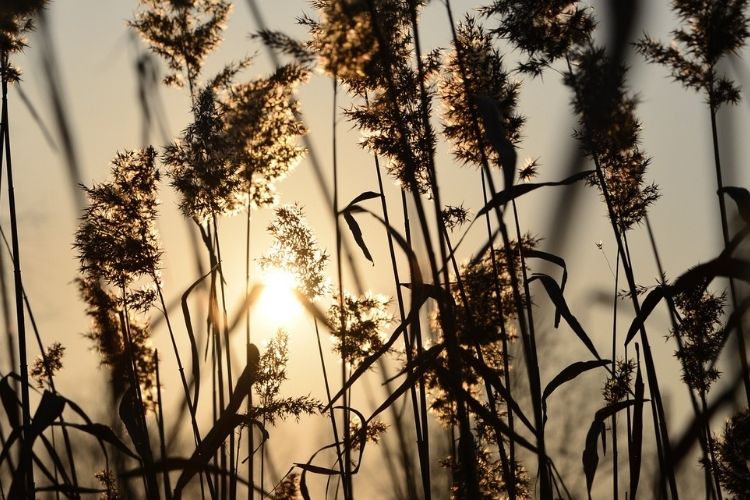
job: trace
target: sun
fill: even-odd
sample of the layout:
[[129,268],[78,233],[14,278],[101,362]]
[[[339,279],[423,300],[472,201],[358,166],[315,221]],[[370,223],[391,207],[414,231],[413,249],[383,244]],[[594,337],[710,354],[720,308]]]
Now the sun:
[[296,296],[297,280],[295,276],[288,271],[276,268],[271,268],[264,271],[262,279],[264,287],[257,309],[263,317],[272,322],[279,325],[287,324],[301,314],[302,307]]

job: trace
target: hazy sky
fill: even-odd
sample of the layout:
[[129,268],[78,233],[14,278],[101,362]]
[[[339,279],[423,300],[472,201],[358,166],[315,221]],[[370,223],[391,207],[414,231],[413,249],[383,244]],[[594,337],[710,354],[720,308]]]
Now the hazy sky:
[[[88,325],[73,282],[78,266],[71,245],[78,218],[62,153],[47,142],[16,91],[12,89],[10,114],[24,281],[45,343],[60,341],[66,345],[65,367],[57,384],[64,393],[94,410],[93,393],[107,376],[82,334]],[[106,179],[115,151],[141,147],[141,122],[134,65],[137,55],[146,48],[125,26],[137,8],[135,0],[53,0],[47,12],[65,108],[86,185]],[[673,278],[692,265],[710,259],[718,252],[720,234],[710,142],[709,117],[703,98],[669,81],[663,68],[645,64],[638,55],[631,59],[630,83],[641,98],[638,114],[643,124],[643,149],[654,158],[646,176],[660,186],[662,196],[650,213],[668,276]],[[569,267],[568,303],[604,353],[610,349],[611,304],[595,301],[596,294],[611,293],[612,279],[606,260],[593,242],[601,240],[610,263],[615,264],[615,248],[603,206],[595,190],[587,189],[575,217],[564,255]],[[558,180],[568,156],[573,119],[569,107],[570,96],[557,73],[548,70],[543,79],[523,83],[520,111],[528,117],[520,158],[540,158],[540,180]],[[160,223],[166,255],[163,272],[166,292],[174,300],[197,277],[188,253],[187,226],[177,212],[175,197],[165,181],[161,196],[163,217]],[[249,75],[266,74],[271,66],[261,46],[247,37],[256,27],[244,2],[235,5],[223,45],[210,58],[203,75],[210,75],[225,63],[246,55],[257,54]],[[313,143],[325,169],[331,168],[331,82],[318,74],[298,92]],[[279,187],[282,202],[303,204],[322,245],[334,254],[333,226],[306,160]],[[342,200],[349,200],[363,191],[377,188],[372,158],[357,147],[358,135],[340,114],[339,143]],[[291,354],[289,392],[323,394],[309,321],[301,316],[290,323]],[[437,164],[444,202],[476,209],[482,205],[478,172],[455,165],[441,140]],[[30,46],[17,62],[25,72],[21,86],[58,146],[60,142],[43,74],[38,35],[30,37]],[[366,222],[362,227],[375,259],[374,268],[356,253],[367,286],[376,292],[394,294],[382,229]],[[224,258],[238,270],[227,277],[232,296],[239,296],[243,285],[244,220],[222,221]],[[300,37],[304,35],[294,18],[313,9],[303,0],[258,0],[269,26]],[[542,189],[518,203],[524,229],[544,238],[554,193]],[[651,341],[657,355],[662,380],[679,379],[679,367],[672,357],[673,344],[663,342],[669,327],[663,310],[658,311],[650,323]],[[629,235],[639,284],[654,285],[657,274],[645,229],[639,226]],[[433,0],[423,16],[422,33],[427,48],[448,46],[449,31],[443,3]],[[675,22],[666,2],[643,1],[640,30],[664,38]],[[185,90],[161,88],[171,139],[188,124],[188,98]],[[749,157],[748,142],[741,140],[748,126],[748,104],[744,102],[722,114],[723,133],[733,121],[738,158]],[[258,256],[270,245],[264,229],[271,215],[267,209],[253,215],[253,255]],[[549,362],[547,380],[568,361],[582,359],[584,351],[556,348],[542,357]],[[539,314],[541,335],[556,339],[550,345],[575,343],[566,326],[554,332],[549,313]],[[483,241],[479,224],[463,247],[462,258],[468,257]],[[154,339],[169,367],[173,360],[164,331],[158,330]],[[254,329],[260,339],[269,336],[274,328],[266,318],[256,318]],[[747,186],[750,182],[746,167],[738,163],[731,184]],[[486,2],[453,1],[457,15]],[[684,406],[685,390],[680,387],[669,398],[677,409]],[[629,306],[623,303],[619,332],[624,332],[631,318]],[[732,146],[729,140],[723,156],[728,167],[732,161]],[[166,393],[178,391],[176,380],[166,380]],[[535,303],[546,306],[546,297],[537,290]],[[159,147],[165,140],[155,132],[150,141]],[[736,65],[742,78],[747,75],[747,67]],[[517,54],[507,53],[509,65]],[[0,218],[7,231],[7,215]],[[328,270],[336,276],[333,260]]]

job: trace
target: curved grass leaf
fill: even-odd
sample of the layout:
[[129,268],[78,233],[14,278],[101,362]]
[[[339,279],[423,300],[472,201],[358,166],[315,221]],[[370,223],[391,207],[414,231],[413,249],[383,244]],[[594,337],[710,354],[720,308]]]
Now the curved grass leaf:
[[[528,249],[524,248],[523,253],[525,258],[534,258],[541,259],[556,265],[562,268],[562,274],[559,287],[562,293],[564,293],[568,275],[567,267],[564,259],[556,255],[546,252],[533,249]],[[557,329],[560,323],[561,315],[560,311],[556,308],[554,325]]]
[[[336,394],[332,396],[329,404],[324,407],[322,413],[327,412],[333,403],[343,396],[344,392],[348,390],[377,360],[387,352],[400,337],[409,325],[414,321],[418,320],[419,314],[418,308],[416,311],[411,311],[402,323],[393,331],[388,339],[377,351],[363,359],[363,360],[349,377],[344,385]],[[419,302],[424,303],[425,296]]]
[[660,300],[669,295],[673,297],[677,294],[693,289],[698,286],[706,286],[718,276],[738,279],[750,283],[750,262],[728,256],[723,253],[719,257],[706,263],[696,266],[682,274],[672,285],[663,285],[651,291],[645,298],[641,307],[641,314],[636,316],[633,320],[627,334],[625,344],[630,342],[643,325]]
[[365,242],[364,241],[362,232],[358,224],[354,218],[349,211],[343,211],[344,218],[355,241],[359,247],[362,251],[364,255],[370,262],[374,264],[374,262],[370,252]]
[[504,402],[512,408],[515,416],[518,416],[527,428],[534,434],[536,434],[536,430],[528,418],[517,403],[512,397],[509,391],[503,386],[497,373],[481,360],[471,355],[471,353],[461,348],[462,359],[482,376],[485,381],[489,382],[495,391],[503,398]]
[[0,380],[0,402],[2,402],[3,407],[11,427],[14,429],[20,427],[19,414],[20,403],[16,394],[8,382],[9,375],[7,375]]
[[515,185],[511,188],[499,192],[481,209],[477,213],[475,219],[496,208],[502,207],[510,201],[515,199],[527,193],[542,187],[549,187],[567,185],[572,184],[586,178],[595,172],[592,170],[587,170],[573,175],[561,181],[554,182],[534,183],[530,183]]
[[376,192],[370,191],[365,191],[353,199],[345,208],[340,211],[344,213],[359,203],[367,200],[381,197],[381,194]]
[[100,443],[107,442],[125,454],[133,458],[138,459],[138,455],[128,448],[126,444],[121,441],[111,428],[105,425],[96,423],[82,424],[66,422],[62,423],[56,423],[53,425],[68,428],[73,428],[90,435],[97,439]]
[[573,363],[565,368],[547,384],[542,395],[542,400],[545,422],[547,418],[546,411],[546,400],[556,389],[565,383],[572,380],[586,371],[605,366],[612,362],[609,360],[592,360]]
[[[470,395],[465,389],[460,388],[455,391],[454,396],[468,404],[469,408],[489,425],[500,435],[504,435],[513,438],[516,443],[534,453],[539,454],[540,452],[537,447],[532,444],[522,436],[513,431],[483,404]],[[443,377],[449,377],[448,370],[438,365],[435,370]]]
[[528,281],[530,283],[536,280],[541,281],[549,297],[555,305],[557,310],[566,321],[570,327],[597,360],[602,359],[598,353],[593,343],[577,319],[570,310],[564,298],[561,290],[554,279],[547,275],[536,273]]
[[[637,358],[638,360],[635,384],[635,403],[633,411],[633,418],[631,438],[629,446],[630,494],[630,498],[637,498],[636,495],[640,476],[643,428],[644,383],[643,382],[640,364],[640,357],[638,353]],[[638,345],[636,342],[636,351],[638,352]]]
[[[28,430],[28,436],[24,436],[28,443],[28,447],[31,452],[34,441],[58,418],[62,415],[65,407],[65,399],[49,391],[45,390],[41,400],[35,412]],[[10,489],[9,498],[16,498],[24,489],[25,474],[21,466],[15,472]]]
[[181,297],[181,304],[183,316],[187,331],[191,349],[191,366],[193,379],[195,380],[192,404],[188,406],[193,408],[190,410],[194,413],[198,403],[200,387],[200,363],[197,343],[193,328],[189,307],[187,303],[189,296],[196,287],[207,277],[213,273],[218,266],[218,264],[206,273],[200,277],[188,287]]
[[659,286],[650,292],[643,301],[640,308],[641,314],[635,317],[627,333],[625,341],[625,346],[629,343],[643,326],[645,321],[658,304],[665,296],[668,291],[668,286]]
[[635,404],[635,400],[629,400],[616,403],[602,408],[596,412],[586,437],[586,444],[583,452],[582,459],[587,486],[588,497],[591,498],[591,490],[599,460],[598,451],[598,441],[600,436],[604,436],[605,426],[604,421],[619,411]]
[[190,458],[189,463],[184,466],[176,484],[174,492],[174,499],[181,498],[182,490],[194,476],[205,468],[218,449],[235,428],[247,422],[249,417],[237,414],[245,397],[249,394],[252,385],[257,377],[258,367],[260,357],[258,349],[254,344],[249,344],[249,362],[238,379],[230,400],[215,424],[198,445]]

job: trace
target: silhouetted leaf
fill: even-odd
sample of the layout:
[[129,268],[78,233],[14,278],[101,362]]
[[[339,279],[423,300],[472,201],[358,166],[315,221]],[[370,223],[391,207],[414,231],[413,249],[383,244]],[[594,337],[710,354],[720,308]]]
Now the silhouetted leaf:
[[541,274],[534,274],[528,281],[530,283],[536,280],[541,281],[547,293],[559,312],[574,332],[594,356],[596,359],[601,359],[593,343],[588,336],[585,331],[576,318],[569,309],[560,289],[554,279],[547,275]]
[[[132,441],[139,456],[143,458],[150,453],[150,445],[147,436],[146,431],[143,427],[139,417],[140,407],[136,394],[135,387],[131,385],[125,391],[120,402],[118,409],[118,413]],[[145,451],[147,447],[149,451]]]
[[[463,388],[454,388],[452,394],[454,398],[459,399],[468,404],[470,410],[476,414],[495,430],[498,434],[512,437],[516,443],[537,454],[539,450],[527,440],[520,435],[513,431],[482,403],[477,400]],[[435,369],[441,377],[449,377],[449,371],[442,366],[436,364]]]
[[645,321],[661,300],[665,297],[665,293],[667,290],[667,286],[660,286],[649,292],[641,304],[640,310],[641,314],[635,317],[627,333],[625,341],[626,346],[635,336],[644,325]]
[[750,191],[744,188],[727,186],[717,191],[720,196],[724,193],[728,194],[733,200],[736,203],[739,214],[746,224],[750,224]]
[[343,212],[347,211],[352,207],[358,203],[362,201],[381,197],[382,194],[371,191],[365,191],[353,199],[342,211]]
[[[638,353],[637,358],[638,360],[635,384],[635,403],[633,411],[633,415],[631,439],[629,446],[630,494],[631,498],[637,498],[636,494],[640,475],[643,429],[644,382],[643,382],[640,364],[640,357]],[[636,342],[636,351],[638,352],[638,345]]]
[[[400,337],[409,325],[419,317],[419,308],[412,310],[402,323],[394,330],[387,341],[376,351],[372,354],[364,358],[347,380],[341,389],[332,397],[330,403],[321,411],[324,413],[329,410],[332,404],[338,400],[359,378],[362,375],[384,354],[387,352]],[[419,302],[424,303],[424,297]]]
[[355,241],[362,251],[364,255],[370,262],[374,264],[373,259],[364,241],[361,229],[356,221],[349,211],[343,212],[344,218],[350,230]]
[[[28,436],[23,436],[27,441],[27,445],[30,452],[33,448],[34,442],[44,431],[48,427],[61,415],[65,407],[65,399],[49,391],[45,390],[33,417],[29,429]],[[24,486],[25,476],[23,467],[18,467],[14,474],[8,498],[17,498],[24,490]]]
[[200,363],[197,343],[192,324],[189,307],[187,303],[188,297],[197,286],[207,277],[213,273],[218,266],[217,263],[210,271],[199,278],[186,289],[181,298],[181,306],[190,344],[191,348],[191,366],[193,379],[195,380],[193,397],[191,406],[194,413],[197,406],[199,398],[200,380]]
[[8,376],[4,376],[0,381],[0,399],[9,422],[12,428],[16,428],[20,426],[19,417],[19,403],[18,398],[15,392],[11,387],[8,381]]
[[65,422],[66,423],[57,423],[56,426],[62,426],[79,430],[88,434],[94,437],[101,442],[106,442],[112,445],[122,452],[133,458],[140,458],[124,444],[114,432],[111,428],[105,425],[96,423],[86,424],[81,424]]
[[572,184],[586,178],[590,175],[594,173],[594,170],[587,170],[573,175],[561,181],[556,182],[530,183],[515,185],[498,193],[481,209],[477,212],[476,219],[493,209],[504,206],[508,202],[536,189],[543,187],[549,187],[567,185]]
[[593,360],[587,361],[575,362],[565,368],[546,385],[542,397],[545,416],[544,417],[546,421],[546,400],[558,387],[567,382],[572,380],[581,374],[587,371],[604,366],[605,366],[611,362],[608,360]]
[[589,499],[591,496],[591,490],[599,459],[597,447],[599,436],[604,434],[605,428],[604,421],[619,411],[635,404],[634,400],[620,402],[604,407],[597,411],[592,422],[586,437],[586,445],[582,456],[582,460],[585,474]]
[[247,422],[249,417],[237,414],[244,399],[250,392],[252,385],[257,377],[258,367],[260,356],[256,346],[249,344],[249,362],[238,379],[229,402],[219,418],[212,428],[198,445],[190,458],[189,463],[185,465],[175,487],[174,494],[175,499],[181,498],[182,490],[195,475],[204,469],[221,445],[235,428]]
[[[553,254],[533,249],[529,249],[523,248],[523,254],[525,258],[538,258],[557,265],[562,268],[562,274],[560,282],[560,287],[561,293],[564,293],[568,275],[565,260],[562,258]],[[560,323],[561,315],[560,311],[556,308],[555,315],[555,320],[554,324],[555,328],[558,328]]]
[[487,381],[501,397],[506,404],[511,407],[514,413],[527,427],[532,433],[536,432],[534,427],[520,407],[512,397],[510,393],[502,384],[497,373],[482,361],[473,356],[465,350],[461,348],[462,359],[471,367],[479,373],[485,381]]

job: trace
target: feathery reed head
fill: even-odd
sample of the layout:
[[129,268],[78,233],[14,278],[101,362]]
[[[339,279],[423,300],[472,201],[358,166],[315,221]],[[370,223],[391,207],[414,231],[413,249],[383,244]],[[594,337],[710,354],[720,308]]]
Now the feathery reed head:
[[604,49],[590,47],[577,52],[572,59],[572,69],[565,74],[565,83],[574,90],[573,105],[581,125],[577,134],[584,150],[601,168],[617,223],[621,228],[627,230],[642,220],[648,208],[659,196],[657,185],[645,183],[645,171],[651,160],[639,148],[640,124],[635,114],[637,99],[628,93],[625,84],[625,67],[607,57]]
[[334,299],[334,303],[329,307],[328,318],[332,328],[331,334],[334,340],[334,350],[341,354],[342,358],[356,368],[365,358],[380,349],[383,345],[384,329],[392,322],[392,318],[387,309],[389,301],[387,297],[370,293],[357,297],[344,291],[343,304],[343,312],[338,300]]
[[224,114],[217,98],[217,89],[210,85],[200,89],[193,107],[194,121],[184,131],[179,139],[165,148],[163,160],[168,168],[168,174],[172,180],[171,184],[180,194],[180,208],[183,214],[196,220],[202,222],[214,215],[233,214],[245,206],[241,188],[242,183],[239,173],[240,167],[233,159],[232,151],[234,145],[226,133],[224,123]]
[[231,11],[231,3],[224,0],[140,0],[142,9],[129,24],[149,43],[151,50],[165,59],[170,71],[163,81],[168,84],[182,86],[186,77],[191,88],[196,85],[206,56],[219,45],[222,38],[222,32]]
[[721,324],[726,299],[724,294],[716,295],[706,290],[704,284],[674,296],[674,301],[678,314],[678,325],[669,333],[682,339],[682,349],[674,354],[682,364],[683,373],[682,378],[690,388],[705,393],[719,377],[719,371],[711,365],[719,354],[724,343]]
[[241,189],[257,208],[275,203],[275,182],[282,179],[302,158],[304,150],[295,140],[307,131],[299,117],[299,104],[293,96],[296,87],[307,79],[308,71],[300,65],[292,64],[279,67],[269,78],[261,78],[232,86],[227,97],[221,104],[229,143],[239,167],[238,175]]
[[51,387],[55,374],[63,367],[62,362],[62,358],[64,354],[65,348],[60,342],[54,342],[52,345],[48,346],[45,353],[37,358],[33,363],[29,372],[29,376],[36,382],[37,386],[41,389],[46,386]]
[[525,119],[516,113],[519,83],[512,81],[504,69],[501,55],[494,46],[491,38],[474,18],[467,16],[465,20],[458,25],[453,48],[446,58],[444,76],[439,85],[439,92],[443,105],[443,131],[452,144],[453,155],[463,163],[481,167],[486,161],[489,165],[502,164],[497,151],[489,142],[481,119],[473,96],[485,96],[494,100],[497,104],[503,127],[511,144],[518,144],[520,137],[520,129]]
[[262,268],[274,268],[286,271],[295,276],[297,289],[309,299],[313,300],[327,293],[330,286],[329,281],[325,274],[325,268],[329,256],[319,248],[317,240],[304,219],[304,214],[302,209],[298,204],[281,206],[275,210],[276,216],[267,229],[274,239],[273,247],[259,260]]
[[158,171],[155,164],[156,153],[152,147],[141,150],[118,153],[114,160],[111,172],[112,180],[84,189],[91,203],[85,210],[76,234],[74,246],[78,251],[82,272],[103,279],[115,287],[124,288],[140,277],[157,279],[161,254],[156,227],[157,207],[159,203],[157,196]]
[[540,75],[545,68],[577,46],[583,45],[590,39],[595,23],[589,8],[583,7],[578,0],[555,0],[542,2],[531,0],[494,0],[490,6],[481,8],[481,12],[486,16],[497,16],[500,25],[492,31],[497,35],[506,39],[527,54],[527,60],[518,65],[520,70],[535,76]]
[[748,27],[747,0],[672,0],[673,8],[683,25],[672,31],[673,42],[667,46],[647,36],[640,40],[637,45],[638,50],[650,61],[665,65],[670,69],[672,78],[687,87],[706,94],[711,105],[715,107],[725,103],[735,104],[740,100],[740,89],[728,78],[717,73],[716,65],[724,55],[734,54],[744,45],[749,34]]

